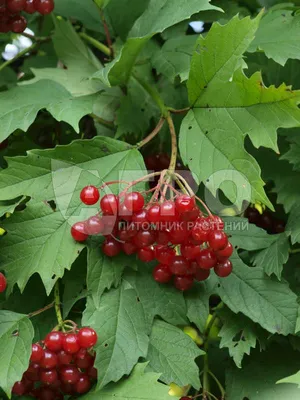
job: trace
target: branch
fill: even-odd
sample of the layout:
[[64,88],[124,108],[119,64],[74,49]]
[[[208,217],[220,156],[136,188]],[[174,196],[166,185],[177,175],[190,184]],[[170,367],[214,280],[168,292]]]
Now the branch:
[[114,128],[114,123],[113,121],[109,121],[105,120],[100,117],[99,117],[93,113],[91,113],[90,116],[98,122],[103,125],[107,127],[108,128],[113,130]]
[[110,48],[105,45],[92,37],[83,32],[82,32],[78,34],[80,35],[79,36],[85,40],[93,46],[105,54],[105,55],[110,56],[112,55]]
[[8,66],[13,63],[17,60],[22,57],[28,53],[32,52],[37,46],[38,45],[37,43],[33,43],[31,46],[25,49],[20,52],[13,58],[9,60],[8,60],[0,65],[0,71],[1,71]]
[[176,168],[177,156],[178,150],[177,143],[177,139],[174,125],[173,120],[169,112],[167,116],[167,121],[168,123],[171,136],[171,146],[172,150],[171,153],[171,157],[170,164],[168,169],[173,173],[174,172]]
[[48,305],[34,312],[28,314],[28,318],[31,318],[40,314],[52,308],[53,307],[55,303],[53,302]]
[[54,288],[54,294],[55,310],[59,327],[64,330],[64,324],[61,312],[60,304],[61,305],[60,299],[59,286],[59,281],[57,281]]
[[169,107],[168,106],[168,110],[172,113],[179,114],[188,112],[190,109],[190,107],[188,107],[181,109],[176,109]]
[[164,124],[165,120],[164,118],[161,118],[158,123],[156,127],[154,129],[148,136],[138,143],[137,144],[137,148],[140,148],[148,143],[159,133],[162,128]]
[[114,51],[112,46],[112,42],[109,30],[104,14],[103,10],[100,10],[100,14],[104,29],[106,37],[106,39],[108,46],[110,50],[110,55],[113,59],[114,55]]

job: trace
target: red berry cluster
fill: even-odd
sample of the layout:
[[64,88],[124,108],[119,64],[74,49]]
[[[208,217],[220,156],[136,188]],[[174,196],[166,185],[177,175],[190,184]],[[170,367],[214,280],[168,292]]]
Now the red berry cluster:
[[270,234],[276,234],[281,233],[285,231],[285,222],[274,217],[270,212],[266,210],[261,214],[259,212],[256,208],[252,207],[249,207],[245,212],[245,217],[248,218],[248,221],[265,230]]
[[15,383],[12,390],[13,394],[20,396],[28,395],[41,400],[50,400],[63,399],[65,395],[71,395],[82,394],[88,392],[91,386],[93,380],[97,380],[97,370],[93,367],[95,358],[92,348],[97,343],[97,333],[91,328],[86,327],[81,329],[76,333],[65,333],[58,331],[53,331],[48,334],[42,344],[36,343],[32,345],[32,351],[30,359],[30,364],[21,381]]
[[[213,267],[217,276],[226,277],[232,272],[232,264],[229,259],[233,252],[233,248],[224,230],[224,224],[221,218],[212,215],[205,217],[197,206],[194,197],[187,195],[177,195],[174,200],[167,200],[146,204],[143,195],[138,192],[124,194],[124,200],[113,194],[104,195],[101,199],[100,204],[102,215],[96,215],[85,221],[74,224],[70,231],[75,241],[85,241],[89,235],[96,235],[100,234],[106,237],[102,247],[104,254],[110,257],[116,256],[122,251],[128,255],[136,253],[141,261],[148,262],[156,259],[159,263],[154,269],[153,274],[155,281],[162,283],[167,283],[173,280],[175,287],[183,291],[190,289],[193,285],[194,280],[199,281],[207,280]],[[81,193],[81,199],[84,203],[89,205],[97,203],[101,197],[97,187],[89,186],[83,189]]]
[[26,18],[19,13],[24,12],[30,14],[37,12],[43,15],[49,14],[53,11],[54,7],[54,0],[0,0],[0,33],[6,33],[10,31],[17,33],[21,33],[25,30],[27,26],[27,22]]
[[0,275],[0,293],[4,292],[6,290],[7,284],[6,278],[1,272]]

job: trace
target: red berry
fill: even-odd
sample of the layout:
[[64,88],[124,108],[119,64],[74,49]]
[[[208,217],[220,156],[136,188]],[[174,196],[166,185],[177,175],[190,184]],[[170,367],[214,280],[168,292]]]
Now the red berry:
[[40,367],[39,364],[35,363],[31,363],[28,368],[24,375],[28,380],[35,382],[39,380]]
[[172,278],[172,274],[168,266],[166,265],[160,264],[156,266],[153,271],[153,276],[156,282],[157,281],[159,283],[168,283]]
[[187,212],[185,212],[180,215],[180,218],[182,221],[186,221],[191,222],[196,221],[200,214],[200,210],[196,207],[192,210]]
[[65,366],[61,367],[60,372],[61,379],[63,383],[76,384],[78,381],[80,377],[80,373],[77,367],[73,365],[68,365],[70,366]]
[[27,20],[22,16],[18,15],[14,17],[13,17],[11,21],[11,31],[15,33],[23,33],[27,26]]
[[191,398],[189,397],[181,397],[181,399],[179,400],[191,400]]
[[145,248],[141,248],[138,252],[138,256],[140,260],[144,262],[148,262],[152,261],[155,257],[155,250],[150,247],[143,247]]
[[113,194],[108,194],[104,196],[103,196],[100,202],[100,207],[104,214],[109,215],[116,215],[118,211],[119,204],[119,200],[117,196]]
[[224,221],[218,216],[215,215],[210,217],[210,221],[211,229],[214,230],[224,230]]
[[63,349],[66,353],[70,354],[74,354],[78,352],[80,348],[80,345],[78,335],[74,333],[69,333],[64,336],[62,346],[63,344]]
[[6,289],[7,285],[7,281],[5,276],[1,273],[0,274],[0,293],[4,292]]
[[149,222],[153,223],[157,224],[156,223],[160,222],[160,205],[157,204],[152,206],[147,210],[147,218]]
[[178,256],[174,256],[170,264],[170,268],[171,272],[175,275],[185,275],[189,265],[188,261],[184,258],[184,257],[176,255]]
[[147,228],[148,226],[149,228],[149,222],[147,218],[147,211],[144,209],[142,209],[134,214],[132,217],[132,221],[134,225],[138,230]]
[[79,353],[76,353],[74,361],[78,368],[83,369],[87,369],[93,366],[94,362],[94,357],[91,356],[85,348],[81,348],[78,352]]
[[155,250],[155,256],[158,261],[162,264],[166,265],[170,265],[173,260],[173,259],[176,254],[175,250],[173,248],[161,246],[157,246]]
[[199,267],[196,261],[192,261],[188,263],[188,267],[186,271],[185,276],[194,276],[199,268]]
[[214,252],[210,249],[202,249],[200,253],[196,260],[200,268],[207,269],[209,269],[215,267],[217,263],[217,258]]
[[189,237],[189,233],[186,226],[183,222],[180,222],[174,225],[173,223],[169,233],[170,241],[170,242],[174,244],[181,244],[187,241]]
[[63,339],[64,339],[64,335],[62,332],[56,331],[52,331],[46,336],[45,341],[45,345],[48,349],[52,351],[57,352],[62,349]]
[[233,270],[232,264],[230,260],[225,260],[227,261],[220,262],[215,266],[214,270],[217,276],[218,275],[220,277],[224,277],[222,278],[229,276],[232,272],[232,268]]
[[137,248],[141,248],[150,246],[155,242],[156,238],[155,232],[153,231],[149,231],[145,230],[147,231],[139,231],[132,240],[132,241],[135,245]]
[[63,350],[62,350],[57,353],[58,360],[58,364],[61,365],[67,365],[71,364],[73,358],[72,355],[67,353]]
[[161,204],[160,209],[161,221],[164,222],[173,222],[178,220],[178,214],[175,205],[176,204],[172,201],[166,201]]
[[57,396],[56,392],[53,389],[45,387],[42,387],[38,392],[38,399],[41,400],[56,400]]
[[100,194],[98,189],[94,186],[85,186],[87,187],[83,188],[80,194],[80,198],[83,203],[87,205],[93,205],[97,203],[100,198]]
[[26,13],[31,14],[35,13],[36,11],[35,4],[35,0],[26,0],[26,4],[24,10]]
[[98,235],[103,233],[105,229],[105,226],[103,221],[101,217],[97,216],[92,216],[94,217],[90,217],[85,223],[85,230],[88,235]]
[[208,219],[206,218],[199,218],[198,220],[197,218],[195,225],[192,230],[192,236],[194,240],[198,241],[203,243],[203,242],[207,241],[207,238],[210,231],[210,224]]
[[178,197],[177,197],[175,201],[175,204],[177,209],[179,213],[191,212],[194,208],[196,204],[195,202],[195,198],[187,195],[182,195]]
[[44,352],[43,356],[39,363],[41,368],[47,369],[51,369],[56,367],[58,363],[58,359],[56,354],[55,353],[51,351],[46,349]]
[[88,375],[82,374],[81,374],[79,379],[76,383],[74,388],[77,393],[82,394],[87,392],[90,390],[91,384],[90,380]]
[[84,348],[89,348],[93,346],[97,343],[98,338],[97,334],[94,329],[87,327],[83,327],[85,328],[81,328],[78,333],[78,339],[81,347]]
[[131,221],[132,217],[132,212],[126,208],[125,204],[123,203],[121,204],[119,204],[118,215],[119,216],[121,220],[127,221]]
[[221,250],[225,248],[227,246],[228,242],[228,238],[226,234],[222,231],[214,230],[216,231],[213,231],[209,232],[208,237],[208,242],[211,248],[215,251]]
[[193,278],[189,276],[176,276],[174,279],[174,284],[177,289],[182,291],[186,291],[193,287]]
[[111,257],[117,256],[121,251],[121,244],[115,240],[113,239],[108,239],[103,243],[102,248],[103,252],[106,256]]
[[136,232],[135,227],[132,222],[131,224],[126,226],[126,227],[119,230],[118,235],[120,241],[125,242],[130,242],[132,238],[136,235],[137,231]]
[[189,244],[184,244],[186,245],[181,245],[181,255],[187,259],[188,260],[195,260],[200,254],[200,250],[201,252],[200,246]]
[[195,273],[194,275],[194,279],[200,282],[206,280],[210,275],[210,269],[204,269],[198,268]]
[[130,242],[125,242],[127,243],[122,243],[121,247],[122,247],[123,252],[127,255],[131,255],[137,252],[137,248],[136,245]]
[[54,9],[54,1],[52,0],[36,0],[36,11],[43,15],[50,14]]
[[58,379],[58,375],[56,369],[52,369],[48,370],[41,370],[40,373],[40,381],[45,384],[49,385],[55,383]]
[[30,361],[34,363],[39,363],[43,357],[44,355],[44,351],[42,347],[37,343],[32,345],[32,350],[30,358]]
[[75,394],[75,390],[73,385],[69,383],[66,383],[62,382],[61,387],[61,391],[66,395],[71,395]]
[[26,390],[26,386],[24,382],[25,381],[19,381],[15,383],[12,389],[12,393],[18,396],[23,396],[25,394]]
[[24,10],[26,4],[26,0],[7,0],[7,3],[6,3],[8,10],[12,13],[18,13]]
[[156,240],[157,244],[162,245],[167,245],[170,241],[169,233],[166,231],[160,231],[157,233],[157,237]]
[[90,368],[87,371],[88,375],[92,380],[96,380],[97,378],[98,372],[97,374],[97,369],[94,367]]
[[143,209],[144,205],[144,197],[138,192],[133,192],[125,195],[124,203],[127,209],[134,212],[137,212]]
[[86,230],[85,223],[83,222],[78,222],[74,224],[71,229],[71,234],[74,240],[78,242],[83,242],[87,240],[88,236],[87,232],[86,234]]
[[233,253],[233,247],[231,243],[229,241],[227,245],[223,250],[221,250],[217,251],[216,254],[217,258],[219,261],[223,261],[229,258]]

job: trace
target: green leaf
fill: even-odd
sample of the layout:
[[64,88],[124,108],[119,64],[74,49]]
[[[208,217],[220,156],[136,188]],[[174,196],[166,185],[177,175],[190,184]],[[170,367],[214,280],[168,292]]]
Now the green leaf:
[[300,141],[298,136],[298,132],[297,131],[297,136],[295,136],[291,138],[288,136],[288,140],[289,138],[291,142],[290,144],[290,148],[281,158],[281,160],[285,160],[292,164],[294,170],[300,171]]
[[290,289],[286,282],[279,282],[271,279],[265,275],[263,268],[257,267],[247,267],[235,253],[232,258],[233,266],[233,273],[225,279],[219,279],[218,293],[224,303],[235,313],[240,312],[258,324],[271,333],[278,333],[282,335],[287,335],[295,332],[295,326],[298,312],[297,297]]
[[225,227],[225,231],[230,237],[230,241],[233,246],[250,251],[263,249],[269,247],[275,242],[277,237],[273,235],[269,235],[266,231],[260,228],[253,224],[250,224],[246,218],[236,217],[224,217]]
[[300,59],[299,53],[300,49],[299,39],[300,31],[300,15],[288,9],[274,9],[267,12],[261,20],[259,27],[254,40],[250,46],[249,51],[263,50],[268,58],[272,58],[279,64],[284,65],[288,59]]
[[11,390],[15,382],[21,380],[23,373],[27,369],[31,352],[31,345],[33,337],[33,328],[31,323],[27,316],[22,314],[19,314],[7,311],[0,311],[0,348],[1,360],[3,367],[0,371],[0,387],[4,390],[8,397],[10,398]]
[[94,79],[99,79],[107,85],[118,85],[125,84],[128,80],[137,57],[140,52],[145,45],[155,34],[160,33],[169,27],[183,20],[187,19],[192,15],[202,10],[215,9],[219,8],[210,5],[208,0],[205,0],[200,3],[198,0],[191,0],[183,7],[178,8],[175,0],[150,0],[148,7],[142,15],[137,19],[132,28],[124,45],[115,60],[108,64],[101,70],[94,75]]
[[288,235],[284,232],[275,236],[276,240],[267,248],[255,254],[251,259],[254,265],[263,269],[268,276],[275,274],[279,280],[281,276],[283,270],[284,264],[288,261],[289,257],[289,248],[290,248]]
[[102,295],[106,289],[111,289],[112,287],[116,287],[120,285],[122,276],[124,270],[132,261],[124,254],[122,254],[117,257],[111,258],[107,257],[102,253],[101,248],[99,244],[88,248],[88,263],[87,286],[89,293],[93,300],[95,307],[100,307],[102,300]]
[[259,23],[260,17],[251,20],[249,16],[241,20],[236,16],[224,26],[214,23],[205,38],[200,36],[196,44],[196,49],[192,58],[189,80],[188,81],[189,98],[192,105],[197,104],[201,95],[209,85],[218,85],[223,84],[231,78],[234,71],[245,65],[242,56],[253,39]]
[[98,370],[98,378],[97,391],[110,382],[116,382],[124,376],[122,375],[128,375],[140,357],[146,357],[149,343],[148,333],[149,329],[147,325],[143,308],[139,300],[136,292],[132,289],[126,289],[123,285],[118,288],[104,293],[98,306],[91,297],[88,298],[87,307],[83,315],[83,325],[92,326],[98,334],[98,342],[95,348],[97,356],[95,366]]
[[286,378],[282,379],[277,382],[277,384],[283,384],[281,383],[288,384],[294,384],[298,385],[298,388],[300,388],[300,371],[295,374]]
[[300,243],[300,224],[299,220],[300,216],[300,210],[299,203],[292,208],[292,209],[289,216],[287,226],[285,231],[290,232],[291,236],[291,240],[293,244],[298,243]]
[[150,269],[147,269],[144,264],[137,272],[128,271],[124,277],[124,280],[128,281],[130,285],[134,288],[144,309],[144,310],[148,324],[151,325],[155,316],[159,316],[167,322],[174,325],[187,325],[186,310],[186,305],[182,293],[171,286],[158,284],[153,278]]
[[[233,202],[237,202],[237,206],[241,208],[244,198],[253,203],[260,201],[266,204],[272,209],[272,206],[265,194],[263,187],[264,183],[260,176],[260,170],[259,166],[253,157],[246,152],[244,148],[244,138],[231,126],[225,126],[226,120],[217,116],[222,111],[215,109],[196,109],[190,111],[184,119],[181,126],[179,144],[181,156],[184,162],[198,178],[199,182],[203,182],[214,196],[219,188],[223,191],[227,198]],[[236,191],[235,179],[240,181],[238,197]],[[234,123],[232,119],[230,125]]]
[[64,121],[70,124],[76,132],[79,132],[79,122],[82,117],[93,112],[94,103],[98,100],[99,95],[93,95],[78,97],[74,97],[62,86],[50,80],[44,80],[33,84],[14,88],[6,92],[0,92],[0,101],[1,109],[0,114],[1,130],[0,141],[6,139],[11,133],[17,129],[27,130],[34,121],[39,111],[45,108],[59,121]]
[[162,74],[173,82],[178,75],[182,82],[188,79],[189,72],[191,59],[195,45],[197,35],[183,36],[184,35],[167,40],[161,48],[155,54],[152,63],[157,72]]
[[154,371],[162,373],[161,379],[164,383],[169,384],[173,382],[180,386],[192,385],[196,389],[200,389],[199,369],[194,359],[204,354],[193,341],[193,340],[180,329],[164,322],[165,321],[156,320],[153,325],[150,340],[149,349],[147,357],[149,361],[149,367]]
[[98,400],[100,395],[102,400],[153,400],[170,400],[170,396],[168,394],[169,387],[158,382],[159,376],[161,375],[152,372],[146,373],[144,372],[147,364],[137,364],[129,378],[121,381],[116,384],[111,384],[107,386],[99,392],[92,392],[81,398],[84,400]]
[[250,355],[251,349],[256,347],[258,341],[262,331],[257,325],[247,318],[240,314],[235,314],[227,309],[222,309],[220,313],[220,317],[223,323],[223,325],[218,335],[221,337],[220,348],[228,348],[230,356],[232,357],[238,369],[242,367],[242,361],[245,355]]
[[300,394],[300,390],[294,385],[290,384],[278,385],[277,382],[284,377],[294,373],[300,368],[299,353],[292,351],[290,347],[284,347],[279,344],[275,344],[264,352],[254,351],[248,363],[244,365],[243,369],[231,368],[227,369],[226,378],[226,395],[229,400],[241,400],[245,399],[256,400],[281,400],[284,398],[291,400],[297,400]]
[[98,7],[102,9],[103,9],[109,4],[110,0],[94,0],[94,1],[97,6]]
[[0,217],[1,217],[7,213],[13,213],[18,204],[19,204],[25,199],[22,197],[17,200],[9,201],[0,201]]

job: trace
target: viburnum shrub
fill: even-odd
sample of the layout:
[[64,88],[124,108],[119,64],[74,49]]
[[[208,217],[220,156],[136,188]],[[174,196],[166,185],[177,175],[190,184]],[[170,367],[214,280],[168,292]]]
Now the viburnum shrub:
[[82,400],[189,400],[292,400],[300,398],[299,315],[300,279],[300,89],[300,1],[267,0],[0,0],[0,137],[0,399]]

